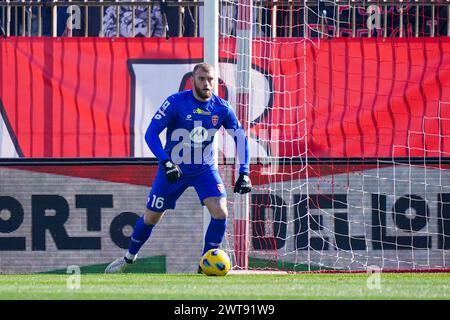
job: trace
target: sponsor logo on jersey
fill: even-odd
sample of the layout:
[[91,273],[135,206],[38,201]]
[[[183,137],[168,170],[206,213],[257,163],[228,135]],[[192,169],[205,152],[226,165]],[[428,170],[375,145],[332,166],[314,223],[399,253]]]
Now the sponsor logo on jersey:
[[214,114],[211,118],[212,123],[215,127],[217,125],[219,118],[219,116],[215,115]]
[[166,115],[165,112],[165,111],[170,104],[170,102],[166,100],[161,106],[159,110],[157,111],[160,113],[164,116]]
[[205,111],[200,108],[197,108],[193,110],[194,115],[195,114],[204,115],[211,115],[211,112]]
[[192,120],[192,115],[190,114],[186,116],[185,120]]

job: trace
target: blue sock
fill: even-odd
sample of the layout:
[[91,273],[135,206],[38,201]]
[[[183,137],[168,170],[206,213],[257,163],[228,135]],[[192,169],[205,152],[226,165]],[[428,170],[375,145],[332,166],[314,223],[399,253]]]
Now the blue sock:
[[146,225],[144,222],[143,216],[141,216],[141,217],[137,222],[134,228],[134,230],[129,243],[129,247],[128,252],[131,254],[136,255],[142,246],[149,238],[153,229],[154,225]]
[[218,248],[220,245],[224,237],[226,229],[227,220],[225,219],[214,219],[212,216],[207,231],[205,235],[205,243],[202,255],[203,254],[209,250],[214,248]]

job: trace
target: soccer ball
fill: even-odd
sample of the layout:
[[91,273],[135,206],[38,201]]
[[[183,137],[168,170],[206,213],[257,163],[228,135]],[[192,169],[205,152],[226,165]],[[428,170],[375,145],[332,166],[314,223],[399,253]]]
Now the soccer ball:
[[202,257],[200,262],[200,266],[204,274],[210,276],[225,276],[230,269],[231,264],[230,259],[227,253],[221,249],[211,249],[205,253]]

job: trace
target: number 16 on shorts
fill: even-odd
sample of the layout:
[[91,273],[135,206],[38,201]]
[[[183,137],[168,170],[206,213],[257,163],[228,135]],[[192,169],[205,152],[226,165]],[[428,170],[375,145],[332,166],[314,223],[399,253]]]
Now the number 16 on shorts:
[[151,195],[153,196],[149,197],[148,201],[150,204],[150,206],[149,207],[157,209],[159,209],[163,208],[164,204],[164,198],[162,197],[158,197],[155,195]]

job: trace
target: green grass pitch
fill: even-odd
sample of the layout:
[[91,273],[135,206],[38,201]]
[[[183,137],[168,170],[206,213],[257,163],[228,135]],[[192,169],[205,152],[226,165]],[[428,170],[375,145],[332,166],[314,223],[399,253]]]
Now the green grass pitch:
[[[239,275],[231,274],[224,277],[208,277],[203,275],[179,274],[122,274],[116,275],[94,274],[81,274],[79,289],[73,288],[75,284],[73,275],[49,274],[17,275],[0,275],[0,300],[24,299],[73,300],[108,299],[131,300],[251,300],[269,299],[273,300],[340,299],[344,300],[351,299],[450,299],[450,273],[381,273],[379,288],[368,289],[368,274],[321,274],[303,273],[298,274],[270,275],[266,274],[252,275]],[[369,281],[373,286],[377,283]]]

